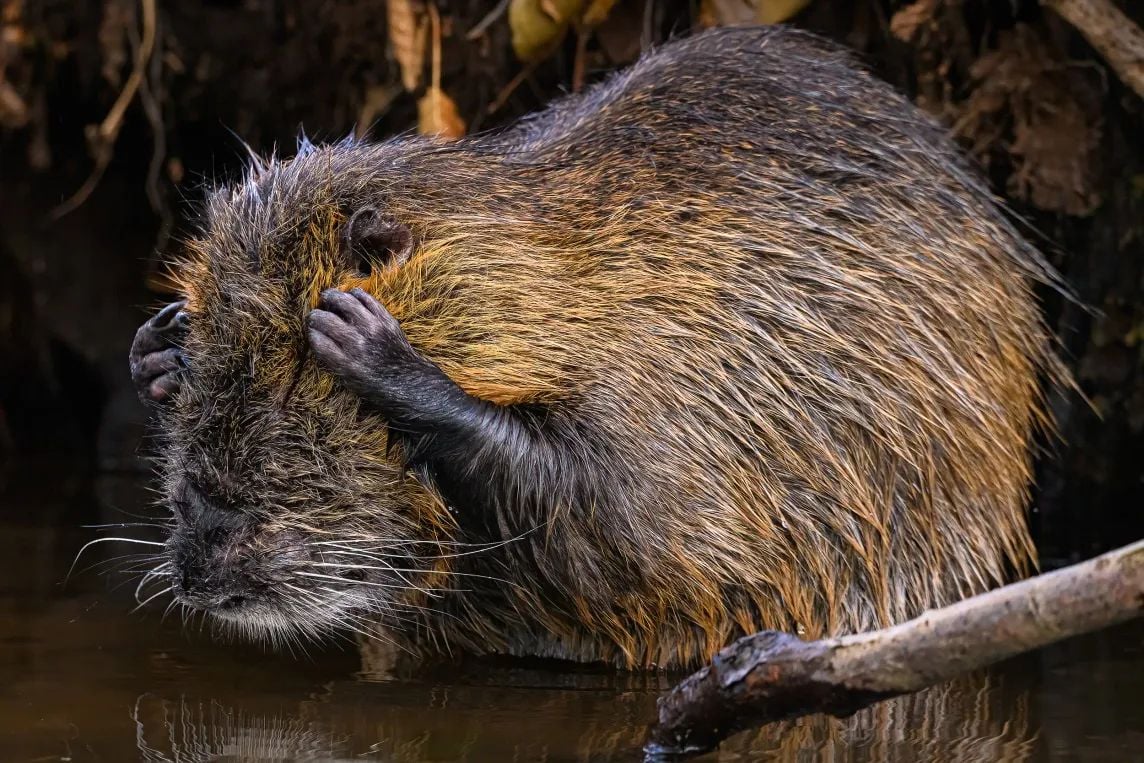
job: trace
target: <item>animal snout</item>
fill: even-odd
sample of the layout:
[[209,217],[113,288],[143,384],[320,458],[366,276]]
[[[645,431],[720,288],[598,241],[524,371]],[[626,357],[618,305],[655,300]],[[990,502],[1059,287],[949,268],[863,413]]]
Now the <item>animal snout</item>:
[[174,586],[177,593],[187,602],[206,609],[225,609],[239,606],[246,602],[250,594],[248,534],[247,520],[239,513],[199,503],[193,516],[174,543]]

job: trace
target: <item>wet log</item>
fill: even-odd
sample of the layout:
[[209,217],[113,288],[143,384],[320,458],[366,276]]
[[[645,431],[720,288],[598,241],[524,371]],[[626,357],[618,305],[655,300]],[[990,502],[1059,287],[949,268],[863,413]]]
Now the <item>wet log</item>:
[[1144,616],[1144,540],[1095,558],[988,592],[882,630],[807,643],[790,634],[768,631],[741,639],[717,654],[711,664],[684,680],[659,701],[658,724],[652,729],[646,751],[650,760],[708,751],[737,731],[811,713],[829,713],[843,718],[876,701],[912,692],[1066,638]]

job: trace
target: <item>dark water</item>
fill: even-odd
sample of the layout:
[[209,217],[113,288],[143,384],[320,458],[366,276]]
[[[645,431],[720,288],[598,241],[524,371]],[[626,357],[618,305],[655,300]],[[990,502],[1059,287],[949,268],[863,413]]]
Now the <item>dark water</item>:
[[[50,472],[10,472],[0,490],[0,761],[380,760],[385,761],[556,761],[639,760],[645,727],[669,678],[516,663],[438,668],[401,681],[369,674],[352,647],[313,649],[308,657],[269,653],[249,645],[219,643],[173,616],[163,620],[164,596],[134,614],[134,580],[85,571],[62,583],[78,548],[101,532],[79,525],[127,521],[146,509],[144,492],[130,481],[102,480],[95,488]],[[986,674],[871,708],[850,719],[809,718],[738,737],[704,760],[895,761],[1144,761],[1144,626],[1133,625],[1070,642],[1005,664]],[[135,550],[112,542],[93,546],[77,569]]]

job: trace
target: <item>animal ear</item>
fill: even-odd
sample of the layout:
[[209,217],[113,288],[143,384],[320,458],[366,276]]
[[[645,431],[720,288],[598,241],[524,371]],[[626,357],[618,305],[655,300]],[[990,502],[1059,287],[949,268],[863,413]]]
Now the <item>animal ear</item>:
[[403,265],[412,255],[414,246],[412,232],[406,225],[372,207],[364,207],[352,214],[344,229],[345,251],[352,265],[362,277],[367,277],[374,271]]

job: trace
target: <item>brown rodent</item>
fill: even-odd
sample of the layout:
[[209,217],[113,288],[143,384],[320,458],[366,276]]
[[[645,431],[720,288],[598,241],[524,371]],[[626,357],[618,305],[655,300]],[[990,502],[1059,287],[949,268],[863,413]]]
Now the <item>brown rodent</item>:
[[162,473],[173,512],[166,566],[177,598],[253,634],[286,639],[347,628],[372,632],[421,652],[527,654],[640,666],[693,666],[739,635],[773,627],[813,637],[882,626],[988,588],[1028,569],[1034,552],[1023,516],[1031,477],[1031,438],[1046,421],[1038,377],[1062,378],[1031,288],[1054,277],[970,172],[943,131],[888,86],[856,68],[847,53],[809,34],[780,28],[714,30],[665,45],[624,72],[500,134],[444,144],[421,138],[301,147],[296,158],[255,163],[246,181],[209,196],[202,231],[181,271],[190,325],[182,339],[172,309],[138,338],[132,366],[145,396],[164,397]]

